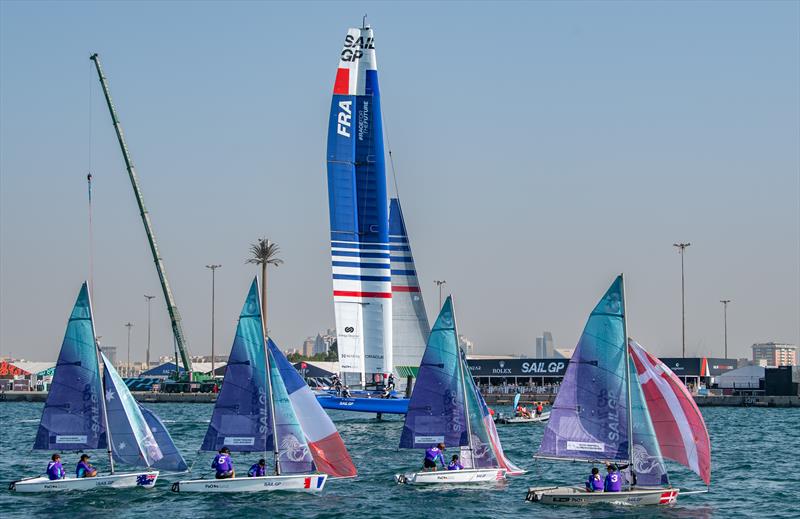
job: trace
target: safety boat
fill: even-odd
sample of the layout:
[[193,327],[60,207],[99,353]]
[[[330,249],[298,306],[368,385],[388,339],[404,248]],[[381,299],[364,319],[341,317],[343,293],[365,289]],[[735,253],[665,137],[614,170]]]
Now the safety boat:
[[454,449],[464,469],[458,470],[439,470],[395,474],[396,483],[418,485],[452,483],[487,483],[505,479],[507,475],[520,475],[525,472],[515,465],[505,456],[493,421],[486,404],[469,372],[465,355],[458,344],[458,336],[452,298],[448,296],[430,334],[419,370],[417,382],[411,397],[402,432],[399,447],[407,449],[428,449],[442,443]]
[[535,415],[528,417],[515,415],[517,407],[519,403],[521,395],[520,393],[516,393],[512,406],[512,415],[509,416],[502,412],[498,413],[497,414],[494,420],[496,424],[513,424],[536,423],[542,423],[547,421],[551,415],[549,411],[542,412],[540,415]]
[[[100,352],[97,344],[89,289],[84,281],[70,316],[58,359],[52,384],[44,407],[33,449],[37,451],[70,452],[106,449],[108,454],[110,473],[81,478],[69,477],[53,480],[44,475],[24,479],[10,483],[10,490],[20,492],[82,491],[103,488],[119,489],[136,487],[153,488],[156,483],[160,470],[180,472],[188,469],[186,463],[173,442],[165,426],[153,412],[137,403],[110,361]],[[131,472],[116,472],[117,464],[145,469]]]
[[556,399],[536,459],[583,462],[595,465],[614,464],[626,469],[616,475],[622,478],[621,492],[590,492],[580,486],[542,486],[529,488],[526,499],[533,502],[555,505],[579,506],[600,503],[631,505],[670,505],[676,503],[681,490],[670,483],[663,457],[668,458],[685,465],[699,475],[708,486],[710,482],[710,441],[702,416],[685,386],[666,366],[635,342],[627,339],[624,281],[620,274],[592,312],[574,352]]
[[254,278],[240,315],[222,386],[200,451],[214,452],[226,448],[232,452],[254,454],[270,461],[272,475],[249,477],[242,472],[230,479],[199,479],[179,481],[171,485],[174,492],[249,492],[282,491],[314,493],[322,491],[329,477],[346,478],[356,477],[356,469],[334,424],[318,403],[313,392],[275,344],[264,336],[258,286]]

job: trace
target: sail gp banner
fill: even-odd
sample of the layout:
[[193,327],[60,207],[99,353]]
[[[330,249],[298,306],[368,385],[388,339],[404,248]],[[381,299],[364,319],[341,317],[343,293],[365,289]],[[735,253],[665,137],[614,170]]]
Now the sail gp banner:
[[564,376],[569,360],[565,359],[548,359],[517,358],[513,359],[468,359],[468,363],[472,377],[551,377],[556,378]]

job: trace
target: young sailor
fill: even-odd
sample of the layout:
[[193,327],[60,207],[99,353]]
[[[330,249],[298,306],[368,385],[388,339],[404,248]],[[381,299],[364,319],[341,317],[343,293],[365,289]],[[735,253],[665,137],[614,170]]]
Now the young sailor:
[[235,477],[235,472],[230,455],[230,451],[227,447],[223,447],[219,452],[212,462],[211,467],[216,470],[215,479],[227,479]]
[[93,467],[89,461],[90,456],[87,454],[82,454],[78,463],[76,467],[76,478],[95,477],[97,474],[97,470]]
[[262,477],[266,476],[266,461],[263,457],[255,464],[251,466],[248,472],[248,477]]
[[52,454],[51,460],[48,464],[46,473],[50,480],[57,480],[65,478],[65,472],[61,463],[61,459],[59,454]]
[[448,465],[447,469],[450,470],[463,470],[464,466],[460,463],[459,456],[457,455],[453,455],[451,461]]
[[608,473],[605,479],[604,484],[604,489],[602,489],[606,492],[620,492],[622,489],[622,479],[621,475],[617,469],[616,465],[612,464],[607,465],[607,469]]
[[423,467],[425,471],[430,470],[436,471],[437,467],[436,462],[439,461],[443,470],[445,467],[445,463],[443,453],[445,449],[445,443],[440,443],[433,447],[426,449]]
[[604,483],[599,474],[599,468],[593,467],[591,473],[585,483],[586,490],[589,492],[600,492],[604,491]]

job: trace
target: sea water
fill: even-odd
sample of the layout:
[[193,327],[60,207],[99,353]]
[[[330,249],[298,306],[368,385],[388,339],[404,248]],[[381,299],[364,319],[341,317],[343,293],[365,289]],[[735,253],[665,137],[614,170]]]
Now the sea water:
[[[7,490],[8,481],[44,472],[50,453],[30,451],[43,404],[0,402],[0,447],[4,459],[0,465],[0,518],[69,517],[157,518],[162,517],[183,517],[370,518],[377,517],[414,518],[520,517],[524,516],[609,518],[616,517],[779,518],[800,517],[800,409],[732,408],[706,408],[702,410],[712,439],[712,480],[711,493],[681,496],[677,505],[668,507],[627,507],[600,505],[582,509],[553,507],[524,501],[528,486],[548,484],[582,484],[591,468],[583,463],[533,461],[532,457],[538,447],[544,428],[542,424],[498,425],[499,434],[508,457],[530,472],[489,486],[436,487],[422,488],[395,484],[392,476],[397,472],[420,468],[423,451],[397,450],[403,417],[391,416],[379,421],[372,415],[334,411],[332,415],[360,473],[355,480],[329,480],[322,495],[269,493],[253,494],[176,494],[169,491],[175,476],[162,476],[153,490],[134,489],[50,494],[16,494]],[[149,404],[164,421],[193,470],[193,477],[211,474],[209,465],[214,454],[195,452],[203,439],[212,410],[212,404]],[[698,477],[677,464],[668,464],[673,484],[684,489],[705,489]],[[237,473],[243,474],[261,455],[233,453]],[[78,459],[74,452],[61,455],[66,469],[71,472]],[[105,452],[95,452],[91,461],[103,470],[108,466]]]

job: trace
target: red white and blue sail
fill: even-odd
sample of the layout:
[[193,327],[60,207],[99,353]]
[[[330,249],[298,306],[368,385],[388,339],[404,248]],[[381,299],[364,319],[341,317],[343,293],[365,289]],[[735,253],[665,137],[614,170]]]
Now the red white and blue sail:
[[388,229],[389,222],[379,88],[373,31],[368,27],[348,29],[341,53],[333,90],[327,144],[327,161],[334,301],[340,366],[342,372],[366,375],[391,372],[393,367],[392,350],[392,286]]
[[392,325],[393,335],[393,360],[396,367],[416,368],[420,364],[430,332],[430,327],[421,291],[413,256],[399,199],[393,197],[390,201],[389,218],[389,235],[393,321]]

